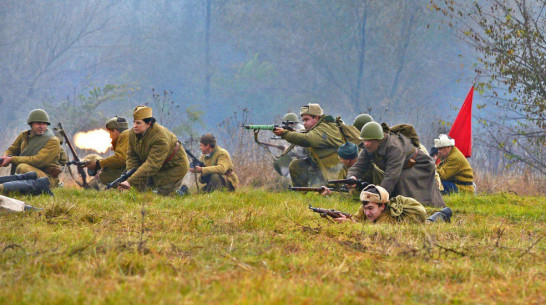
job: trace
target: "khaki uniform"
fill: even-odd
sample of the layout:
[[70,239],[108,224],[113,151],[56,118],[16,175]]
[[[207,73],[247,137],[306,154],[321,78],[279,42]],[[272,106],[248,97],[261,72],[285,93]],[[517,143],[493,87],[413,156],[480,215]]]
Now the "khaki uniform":
[[[397,196],[390,199],[383,212],[373,223],[424,223],[427,217],[426,211],[423,205],[416,200],[412,198],[401,196]],[[364,208],[361,204],[360,210],[352,218],[361,222],[367,221],[367,217],[366,217]]]
[[[153,186],[159,194],[164,195],[170,194],[174,192],[180,187],[182,180],[189,168],[189,164],[187,156],[182,145],[178,141],[176,136],[166,128],[155,122],[143,135],[138,135],[131,129],[129,133],[129,141],[126,166],[127,170],[138,168],[136,172],[127,180],[130,185],[142,190]],[[179,145],[178,151],[173,155],[176,145]],[[169,162],[164,162],[171,156],[172,158]]]
[[120,175],[124,172],[126,167],[127,153],[128,148],[129,144],[129,136],[130,130],[126,130],[119,134],[117,140],[112,142],[112,148],[114,152],[114,155],[99,161],[100,166],[102,170],[99,176],[99,182],[103,184],[107,184],[111,182],[120,177]]
[[[386,189],[393,198],[399,195],[414,198],[423,204],[438,207],[444,207],[445,205],[437,184],[435,180],[435,164],[433,159],[429,155],[414,147],[410,139],[401,134],[385,134],[385,138],[381,141],[378,149],[375,153],[371,153],[364,149],[361,152],[356,163],[351,167],[347,174],[348,177],[353,176],[364,179],[368,182],[378,185]],[[410,158],[417,162],[412,166],[408,167]],[[372,181],[368,181],[370,172],[373,177]]]
[[305,159],[301,159],[293,160],[290,164],[290,173],[293,186],[307,186],[311,185],[316,186],[324,185],[327,180],[338,178],[339,173],[344,167],[339,161],[337,154],[337,149],[344,143],[338,127],[335,122],[329,122],[325,121],[326,116],[323,116],[311,130],[306,133],[301,133],[285,131],[281,137],[291,143],[307,148],[309,152],[309,157]]
[[210,155],[202,155],[199,160],[207,166],[202,168],[202,172],[200,176],[200,182],[206,184],[202,191],[211,192],[225,187],[230,191],[234,191],[238,186],[239,180],[233,169],[233,165],[228,151],[216,145]]
[[464,156],[458,149],[457,147],[453,146],[449,154],[442,160],[438,166],[437,172],[442,180],[452,182],[458,186],[460,192],[465,192],[474,193],[473,178],[473,171],[468,161]]
[[[59,139],[53,135],[52,131],[48,129],[43,136],[32,135],[30,130],[22,132],[8,149],[3,154],[12,156],[12,173],[21,174],[33,171],[37,173],[38,178],[48,177],[50,181],[50,187],[54,187],[58,185],[59,181],[58,176],[61,171],[62,165],[66,163],[66,155],[61,147]],[[41,147],[36,147],[37,153],[31,155],[21,156],[28,146],[35,146],[39,142],[44,141],[39,137],[48,137],[49,139]]]

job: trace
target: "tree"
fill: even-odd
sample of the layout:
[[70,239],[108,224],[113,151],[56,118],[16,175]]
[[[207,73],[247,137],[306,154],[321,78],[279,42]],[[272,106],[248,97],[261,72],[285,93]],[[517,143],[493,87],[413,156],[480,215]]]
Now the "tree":
[[510,161],[528,165],[542,173],[546,173],[546,20],[546,2],[539,0],[504,0],[476,1],[469,4],[465,1],[443,0],[441,1],[432,1],[432,7],[446,16],[450,25],[459,31],[460,37],[475,49],[478,53],[475,71],[477,75],[476,89],[482,92],[486,92],[491,102],[492,113],[487,113],[480,118],[487,131],[488,137],[486,144],[503,152]]

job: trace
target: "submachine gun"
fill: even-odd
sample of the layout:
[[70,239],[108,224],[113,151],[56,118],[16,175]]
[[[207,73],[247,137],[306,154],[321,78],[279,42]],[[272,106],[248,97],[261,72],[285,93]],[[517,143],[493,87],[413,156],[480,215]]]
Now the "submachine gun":
[[134,174],[137,170],[137,168],[133,168],[133,169],[123,172],[120,177],[108,184],[107,183],[106,189],[109,189],[116,185],[125,181]]
[[[77,184],[84,188],[88,188],[90,187],[87,182],[87,174],[86,174],[84,169],[85,165],[85,162],[82,162],[80,158],[78,156],[64,129],[63,128],[61,123],[60,122],[58,123],[57,132],[60,134],[64,137],[66,145],[68,146],[73,156],[73,160],[68,162],[67,165],[76,165],[77,167],[78,172],[81,177],[82,181],[82,184],[81,184],[75,180]],[[73,178],[72,173],[69,168],[70,173]]]

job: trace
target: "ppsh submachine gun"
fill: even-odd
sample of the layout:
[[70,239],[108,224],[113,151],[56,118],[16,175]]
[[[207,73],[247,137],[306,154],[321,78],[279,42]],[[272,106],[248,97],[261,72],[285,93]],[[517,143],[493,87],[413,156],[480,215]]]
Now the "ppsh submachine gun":
[[133,175],[137,170],[137,168],[132,168],[134,169],[131,169],[122,173],[120,177],[111,182],[112,183],[107,184],[106,189],[109,189],[125,181]]
[[[66,144],[69,148],[72,154],[73,158],[73,160],[68,162],[67,165],[69,165],[73,164],[77,166],[77,169],[80,176],[81,176],[82,181],[81,185],[77,180],[74,179],[78,185],[84,188],[88,188],[90,187],[87,182],[87,174],[86,174],[84,169],[85,165],[85,162],[82,162],[80,158],[78,156],[74,148],[60,122],[59,122],[56,130],[59,134],[63,136],[64,139]],[[69,167],[69,171],[72,177],[74,178],[72,172]]]
[[319,213],[321,217],[326,218],[330,217],[331,218],[338,218],[342,216],[342,215],[348,218],[352,218],[352,215],[348,213],[339,211],[332,209],[324,209],[322,208],[312,207],[310,203],[308,208],[314,212]]

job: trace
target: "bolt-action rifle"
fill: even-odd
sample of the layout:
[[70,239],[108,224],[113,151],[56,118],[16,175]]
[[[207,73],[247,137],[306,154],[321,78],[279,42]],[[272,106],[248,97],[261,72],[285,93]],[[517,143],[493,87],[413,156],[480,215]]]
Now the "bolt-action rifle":
[[242,128],[256,130],[270,130],[272,131],[277,128],[282,128],[290,131],[294,131],[292,125],[296,123],[297,122],[289,121],[283,121],[281,125],[276,124],[268,125],[250,125],[242,124]]
[[82,184],[80,185],[80,183],[76,181],[76,183],[82,187],[85,188],[89,188],[89,186],[87,182],[87,175],[85,172],[84,168],[85,162],[82,162],[80,158],[78,156],[67,135],[60,122],[58,124],[58,132],[64,137],[66,144],[69,148],[73,156],[73,161],[69,161],[68,165],[72,164],[77,165],[77,169],[79,174],[80,175],[82,180]]
[[346,186],[347,185],[356,185],[357,190],[358,189],[362,189],[366,187],[369,183],[364,181],[361,179],[355,179],[349,178],[347,179],[342,179],[328,180],[328,184],[340,185],[341,184]]
[[[289,190],[293,191],[304,192],[314,192],[323,193],[326,189],[325,185],[320,187],[289,187]],[[347,189],[343,187],[338,187],[340,188],[331,188],[332,191],[343,192],[348,192],[348,189]]]
[[118,184],[125,181],[130,177],[136,172],[137,168],[133,168],[133,169],[123,172],[120,177],[108,184],[107,183],[106,189],[109,189]]
[[314,212],[319,213],[321,217],[326,218],[328,217],[333,218],[338,218],[342,216],[343,215],[348,218],[352,218],[352,215],[348,213],[343,212],[334,210],[335,209],[325,209],[313,207],[312,207],[310,203],[308,208]]

